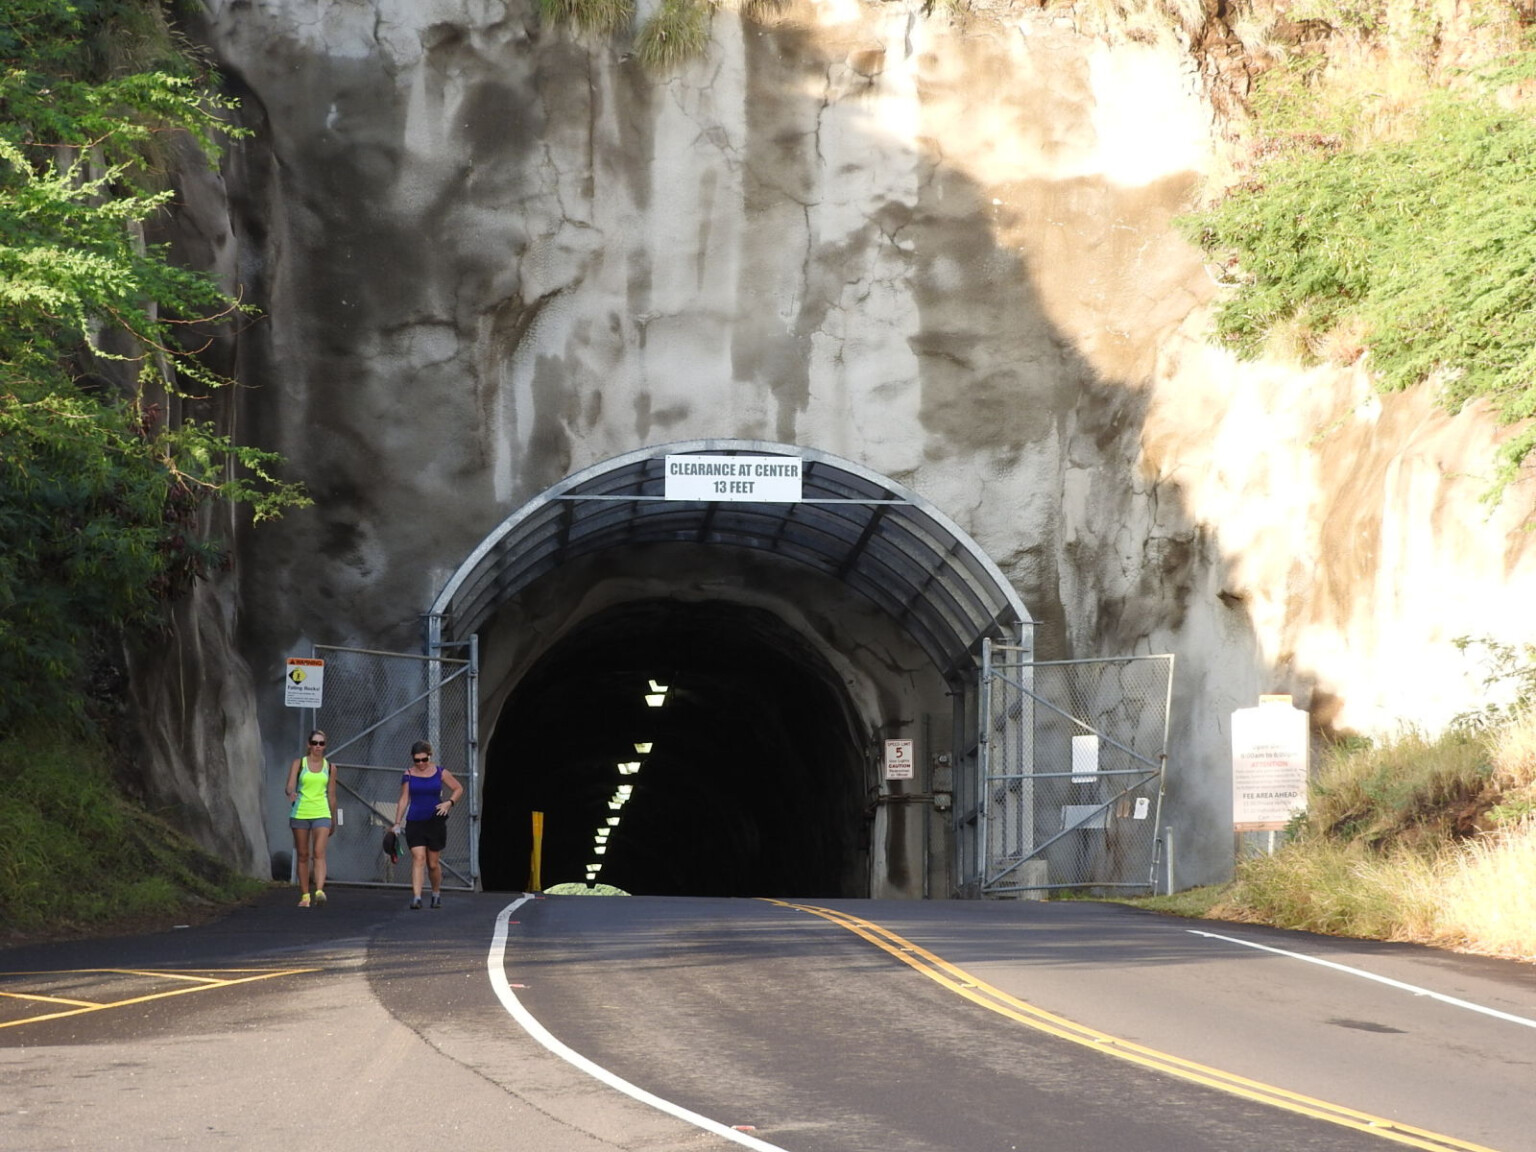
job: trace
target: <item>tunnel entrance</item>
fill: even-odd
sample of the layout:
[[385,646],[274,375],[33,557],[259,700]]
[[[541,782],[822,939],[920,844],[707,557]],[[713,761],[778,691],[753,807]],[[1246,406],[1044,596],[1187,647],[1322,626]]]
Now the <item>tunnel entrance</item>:
[[[481,749],[475,811],[480,883],[513,890],[527,884],[532,811],[545,813],[543,883],[594,878],[642,894],[823,896],[946,896],[970,884],[975,863],[956,851],[962,824],[980,819],[953,788],[977,753],[977,684],[984,640],[1029,647],[1028,616],[1016,593],[985,553],[938,509],[884,476],[814,449],[755,441],[709,440],[640,449],[573,474],[516,510],[457,568],[428,611],[428,654],[474,638],[480,651],[479,726],[494,733]],[[769,501],[715,485],[707,498],[679,497],[666,482],[673,455],[719,457],[721,470],[764,467],[755,476],[799,472],[800,489]],[[882,773],[882,749],[901,741],[917,770],[901,780]],[[672,701],[648,716],[643,698],[651,681],[666,685]]]
[[[651,600],[612,608],[585,622],[538,661],[507,698],[487,753],[480,858],[486,888],[516,890],[527,887],[532,842],[530,812],[543,812],[543,884],[596,880],[636,894],[727,896],[835,897],[868,895],[867,849],[871,822],[862,745],[841,687],[825,660],[771,613],[742,605]],[[614,807],[619,786],[633,789]]]

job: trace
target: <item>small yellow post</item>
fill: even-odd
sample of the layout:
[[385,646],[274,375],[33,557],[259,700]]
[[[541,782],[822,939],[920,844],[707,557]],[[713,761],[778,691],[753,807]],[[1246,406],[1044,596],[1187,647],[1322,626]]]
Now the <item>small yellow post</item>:
[[541,878],[542,838],[543,834],[544,813],[535,810],[532,814],[532,847],[529,876],[529,891],[535,893],[542,891]]

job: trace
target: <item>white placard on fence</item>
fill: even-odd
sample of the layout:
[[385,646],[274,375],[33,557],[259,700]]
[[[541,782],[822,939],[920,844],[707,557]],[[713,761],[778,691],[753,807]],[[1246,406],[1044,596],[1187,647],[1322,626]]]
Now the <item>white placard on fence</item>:
[[1071,779],[1073,783],[1091,783],[1096,779],[1099,768],[1099,737],[1095,734],[1072,736],[1071,743],[1072,775]]

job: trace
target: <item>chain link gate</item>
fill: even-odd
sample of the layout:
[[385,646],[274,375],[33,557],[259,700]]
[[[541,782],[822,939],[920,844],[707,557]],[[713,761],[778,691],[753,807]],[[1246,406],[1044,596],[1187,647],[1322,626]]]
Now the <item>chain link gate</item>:
[[1136,888],[1154,891],[1169,728],[1173,659],[1171,655],[1064,661],[1034,661],[1025,647],[984,642],[978,696],[975,819],[969,842],[976,849],[977,888],[983,896],[1077,888]]
[[463,659],[315,645],[313,655],[326,662],[322,705],[315,713],[314,726],[328,733],[327,753],[337,777],[337,804],[344,818],[333,830],[327,846],[328,879],[338,883],[407,886],[410,881],[410,856],[406,851],[394,865],[382,851],[383,834],[393,823],[411,745],[420,739],[432,743],[435,759],[464,784],[466,802],[449,816],[447,845],[440,856],[444,888],[477,889],[479,806],[476,701],[477,652],[473,640],[455,646],[467,650]]

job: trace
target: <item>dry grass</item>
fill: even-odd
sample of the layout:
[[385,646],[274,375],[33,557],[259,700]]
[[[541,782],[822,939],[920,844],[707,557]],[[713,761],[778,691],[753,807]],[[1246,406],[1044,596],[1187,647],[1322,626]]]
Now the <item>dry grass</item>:
[[634,55],[643,66],[655,72],[667,72],[689,61],[703,57],[709,43],[711,9],[704,0],[662,0],[660,7],[644,25],[635,41]]
[[1241,861],[1234,880],[1207,914],[1212,918],[1257,922],[1334,935],[1424,943],[1497,956],[1536,961],[1536,710],[1525,710],[1500,728],[1479,732],[1451,732],[1433,740],[1413,731],[1390,743],[1339,753],[1330,759],[1314,787],[1313,805],[1289,842],[1273,855]]
[[538,0],[542,17],[553,24],[571,27],[579,31],[596,35],[606,35],[626,30],[632,23],[635,11],[633,0]]
[[1536,709],[1517,716],[1514,721],[1497,730],[1490,738],[1490,752],[1493,765],[1493,783],[1506,793],[1536,789]]
[[1444,861],[1439,871],[1434,924],[1428,942],[1485,954],[1536,961],[1536,817],[1472,841]]

